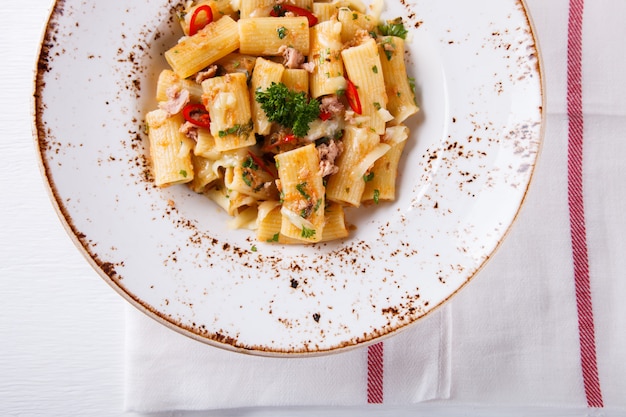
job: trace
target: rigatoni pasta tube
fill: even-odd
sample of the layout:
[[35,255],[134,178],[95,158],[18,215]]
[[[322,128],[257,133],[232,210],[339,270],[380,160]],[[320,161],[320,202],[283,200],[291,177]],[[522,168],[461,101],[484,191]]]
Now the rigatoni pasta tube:
[[239,32],[240,52],[246,54],[265,56],[277,56],[281,54],[281,46],[289,47],[293,47],[306,56],[309,56],[309,29],[307,17],[260,17],[258,18],[243,18],[238,21]]
[[218,20],[211,23],[206,26],[193,36],[185,38],[176,45],[165,52],[165,58],[177,75],[182,78],[186,78],[194,74],[239,48],[238,23],[228,16],[223,16]]
[[240,6],[239,10],[241,19],[245,18],[254,17],[268,17],[273,7],[277,2],[274,0],[245,0],[240,2]]
[[376,27],[378,20],[374,17],[351,9],[346,7],[341,7],[337,13],[337,19],[341,24],[341,41],[345,43],[352,41],[359,30],[363,30],[370,32]]
[[269,134],[272,124],[268,119],[266,114],[261,107],[260,103],[254,99],[257,89],[265,90],[273,83],[280,83],[284,72],[285,68],[282,64],[270,61],[260,57],[256,61],[251,80],[250,97],[252,115],[252,119],[254,124],[254,129],[257,134],[264,135]]
[[313,143],[290,151],[278,154],[275,157],[280,183],[280,190],[283,198],[281,234],[291,238],[309,242],[317,242],[321,240],[324,226],[324,187],[319,166],[320,162],[318,153]]
[[405,48],[404,41],[401,37],[388,36],[384,36],[379,45],[382,70],[384,78],[388,100],[387,107],[388,110],[394,117],[392,124],[400,124],[410,116],[418,112],[419,108],[416,103],[414,93],[410,85],[406,71],[405,56]]
[[277,190],[274,184],[274,179],[272,175],[264,170],[263,167],[259,166],[252,156],[249,154],[230,169],[226,170],[224,177],[224,183],[229,190],[233,190],[253,197],[257,200],[269,200],[278,198]]
[[182,79],[171,70],[165,69],[159,75],[157,82],[157,90],[156,97],[157,101],[167,101],[169,98],[167,92],[170,88],[184,89],[189,91],[190,95],[190,101],[195,102],[201,102],[202,88],[198,83],[188,79]]
[[218,175],[213,171],[213,161],[192,153],[192,160],[194,171],[194,176],[192,181],[188,183],[189,186],[194,192],[201,193],[205,190],[207,185],[218,179]]
[[396,187],[399,162],[408,138],[409,129],[403,125],[394,126],[388,127],[382,141],[391,147],[382,157],[375,162],[373,166],[366,175],[365,182],[365,188],[362,197],[362,202],[373,202],[377,204],[380,201],[394,201],[396,197]]
[[[288,244],[300,244],[303,240],[297,239],[289,238],[281,234],[282,218],[280,202],[264,202],[259,205],[259,216],[257,219],[257,240],[264,242],[270,242]],[[348,236],[349,232],[346,226],[343,206],[335,203],[329,203],[324,211],[325,223],[320,242],[324,242],[344,238]],[[271,208],[261,216],[261,206],[271,203]]]
[[[233,17],[235,14],[230,0],[206,0],[198,2],[192,6],[182,12],[184,13],[179,14],[179,20],[184,33],[184,34],[188,36],[190,27],[191,19],[196,10],[202,6],[209,6],[211,9],[212,15],[215,21],[222,16],[226,15]],[[203,12],[199,12],[196,18],[196,22],[200,24],[204,23],[205,16]]]
[[319,22],[331,20],[332,17],[336,15],[339,7],[337,2],[313,2],[313,14],[317,17]]
[[341,53],[348,77],[352,83],[356,86],[362,108],[362,116],[370,116],[370,126],[377,134],[381,135],[384,133],[387,120],[383,115],[387,104],[387,97],[380,57],[378,47],[375,40],[371,38],[359,45],[344,49]]
[[214,138],[217,150],[222,151],[231,150],[254,145],[256,141],[252,124],[249,94],[246,75],[242,73],[234,73],[212,78],[202,81],[203,95],[203,102],[210,115],[211,121],[210,131]]
[[[279,3],[275,0],[242,0],[240,7],[240,18],[248,18],[269,17],[274,7]],[[313,0],[290,0],[288,3],[298,7],[309,11],[313,11]]]
[[298,92],[304,92],[308,94],[309,90],[309,74],[306,70],[302,69],[293,69],[285,68],[282,77],[281,82],[289,89]]
[[344,209],[342,205],[336,203],[330,202],[325,209],[324,213],[325,217],[325,223],[321,241],[328,241],[345,238],[350,234],[346,226]]
[[211,160],[216,160],[221,156],[221,151],[217,150],[215,140],[208,129],[202,128],[197,130],[196,144],[194,148],[194,154],[198,155]]
[[331,20],[319,23],[311,28],[311,49],[309,61],[315,64],[313,71],[310,76],[310,83],[311,97],[316,98],[325,95],[332,94],[336,94],[338,90],[345,90],[346,86],[343,70],[343,64],[341,56],[342,44],[340,35],[341,31],[341,24],[335,20]]
[[[280,232],[282,225],[282,221],[281,206],[280,202],[265,201],[259,205],[259,214],[257,218],[257,225],[256,236],[258,241],[263,242],[290,244],[297,244],[302,243],[302,240],[285,237]],[[269,206],[263,214],[263,206],[267,205]]]
[[165,110],[157,109],[146,114],[146,120],[150,145],[150,154],[155,184],[160,187],[192,181],[194,177],[194,170],[191,158],[191,151],[193,147],[193,141],[180,132],[180,126],[185,121],[181,113],[169,117]]
[[353,125],[347,125],[342,139],[343,143],[343,151],[335,163],[338,168],[337,172],[329,177],[326,186],[326,197],[331,201],[356,207],[360,206],[362,194],[365,187],[365,183],[363,176],[373,161],[367,166],[363,167],[364,162],[369,154],[380,144],[380,136],[374,132],[368,127],[357,127]]

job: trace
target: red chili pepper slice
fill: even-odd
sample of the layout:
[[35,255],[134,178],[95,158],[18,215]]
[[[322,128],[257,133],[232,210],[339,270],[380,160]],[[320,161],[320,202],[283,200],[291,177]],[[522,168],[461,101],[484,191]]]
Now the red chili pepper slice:
[[307,18],[309,23],[309,27],[316,25],[318,21],[317,17],[313,13],[306,9],[292,5],[288,4],[281,4],[274,7],[270,13],[271,16],[275,17],[284,16],[285,12],[289,12],[293,13],[298,16],[303,16]]
[[356,86],[348,79],[346,77],[347,84],[346,95],[349,104],[353,111],[358,114],[362,114],[362,109],[361,104]]
[[297,138],[294,134],[289,134],[279,138],[276,142],[269,144],[268,144],[263,147],[263,151],[267,152],[272,150],[273,149],[282,145],[284,145],[294,141],[298,139]]
[[322,121],[325,121],[331,118],[332,116],[333,115],[329,112],[323,111],[325,112],[320,112],[319,117]]
[[265,162],[259,156],[254,153],[248,150],[248,154],[257,165],[262,169],[273,177],[275,178],[277,176],[276,172],[271,170]]
[[185,105],[182,111],[184,119],[196,126],[209,129],[210,127],[210,118],[209,114],[204,105],[200,104],[192,104],[194,103]]
[[[211,7],[207,5],[201,5],[195,9],[190,20],[189,32],[189,36],[193,36],[200,30],[213,21],[213,15]],[[206,17],[204,22],[197,22],[199,16],[203,11]]]

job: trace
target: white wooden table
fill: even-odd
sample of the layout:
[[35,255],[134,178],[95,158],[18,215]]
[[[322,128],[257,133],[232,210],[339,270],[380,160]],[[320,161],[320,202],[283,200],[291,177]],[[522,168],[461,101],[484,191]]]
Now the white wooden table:
[[3,2],[3,22],[0,26],[0,54],[3,58],[0,80],[0,192],[2,203],[0,222],[0,415],[57,416],[114,416],[123,414],[124,360],[124,301],[94,272],[73,244],[60,223],[49,199],[40,173],[32,132],[31,100],[33,74],[40,36],[47,17],[50,0],[25,0],[24,2]]

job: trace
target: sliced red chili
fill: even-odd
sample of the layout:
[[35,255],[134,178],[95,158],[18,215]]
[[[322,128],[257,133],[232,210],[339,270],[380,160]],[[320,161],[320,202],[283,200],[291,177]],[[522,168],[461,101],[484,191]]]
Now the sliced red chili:
[[323,121],[325,121],[331,118],[332,116],[333,115],[329,112],[325,111],[321,112],[320,111],[319,118]]
[[354,112],[358,114],[362,114],[362,109],[361,104],[356,86],[348,79],[346,77],[347,84],[346,93],[346,97],[350,106]]
[[196,126],[209,129],[210,127],[210,118],[209,114],[204,105],[200,104],[195,104],[191,103],[186,105],[183,109],[182,113],[185,120]]
[[271,171],[273,170],[267,165],[263,159],[254,153],[250,151],[248,151],[249,156],[251,157],[255,164],[256,163],[262,169],[273,177],[275,178],[277,175],[275,171]]
[[267,152],[277,147],[293,142],[297,140],[297,137],[293,134],[289,134],[287,135],[279,137],[275,142],[274,142],[267,144],[263,147],[263,151]]
[[270,13],[270,15],[275,17],[284,16],[286,12],[290,12],[298,16],[303,16],[307,18],[309,23],[309,27],[316,25],[318,21],[317,17],[313,13],[306,9],[296,6],[289,4],[281,4],[275,6]]
[[[189,36],[193,36],[200,30],[213,21],[213,15],[211,7],[207,5],[201,5],[195,9],[190,20],[189,32]],[[198,21],[199,16],[203,11],[205,14],[205,21]]]

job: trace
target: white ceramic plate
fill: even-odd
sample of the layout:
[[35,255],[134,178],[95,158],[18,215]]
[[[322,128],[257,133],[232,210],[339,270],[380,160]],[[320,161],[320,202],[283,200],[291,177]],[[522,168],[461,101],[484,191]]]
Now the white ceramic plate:
[[348,213],[349,219],[357,228],[345,241],[309,246],[285,246],[255,242],[250,231],[226,229],[226,217],[213,203],[182,186],[159,190],[146,180],[147,163],[143,115],[155,106],[154,95],[157,73],[167,65],[161,53],[175,43],[180,33],[172,15],[173,1],[149,0],[140,2],[57,0],[45,32],[36,77],[34,108],[37,140],[43,171],[59,214],[76,243],[102,277],[127,300],[153,318],[193,338],[220,347],[266,355],[326,353],[372,342],[413,324],[450,298],[476,274],[500,243],[517,214],[529,184],[541,142],[544,99],[538,49],[524,5],[520,0],[484,0],[476,3],[463,0],[387,0],[385,17],[402,16],[410,31],[409,74],[417,79],[417,92],[422,111],[411,123],[412,134],[400,167],[398,201]]

